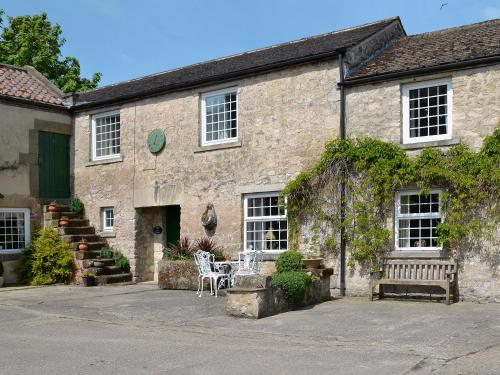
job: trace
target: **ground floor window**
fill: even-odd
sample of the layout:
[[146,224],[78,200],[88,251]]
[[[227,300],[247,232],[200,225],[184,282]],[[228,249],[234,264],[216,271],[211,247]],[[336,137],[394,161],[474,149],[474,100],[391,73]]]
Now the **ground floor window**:
[[286,210],[279,206],[279,192],[267,193],[246,195],[244,198],[244,222],[245,250],[280,251],[284,251],[288,249],[288,226]]
[[30,237],[30,232],[29,221],[30,213],[29,209],[7,208],[0,208],[0,252],[13,251],[19,251],[27,247]]
[[442,249],[437,240],[436,226],[441,222],[442,218],[440,206],[440,190],[432,190],[427,196],[417,191],[404,191],[397,194],[396,201],[395,243],[396,249],[401,250],[433,250]]
[[107,207],[102,209],[102,218],[103,222],[102,227],[103,227],[103,231],[113,231],[114,229],[114,211],[113,207]]

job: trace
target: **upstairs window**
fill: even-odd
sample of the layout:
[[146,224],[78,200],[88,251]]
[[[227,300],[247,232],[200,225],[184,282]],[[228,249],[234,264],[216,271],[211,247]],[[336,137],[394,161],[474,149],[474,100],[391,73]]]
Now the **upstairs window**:
[[440,190],[433,190],[427,195],[420,194],[419,192],[401,192],[396,195],[396,221],[395,225],[396,239],[396,250],[438,250],[442,248],[437,241],[437,237],[436,227],[441,222],[442,218],[440,207]]
[[208,93],[202,95],[202,145],[207,145],[224,143],[238,140],[237,107],[237,92],[236,88],[222,90]]
[[120,155],[120,143],[121,145],[120,136],[120,112],[109,112],[107,113],[97,114],[92,117],[92,152],[93,160],[99,160],[112,158]]
[[451,138],[452,118],[452,94],[451,81],[447,80],[440,80],[408,85],[403,87],[403,142],[407,144],[430,141],[442,140]]
[[0,208],[0,253],[5,252],[16,252],[25,249],[30,239],[30,209]]
[[246,251],[256,250],[269,251],[285,251],[288,247],[288,237],[287,216],[286,209],[280,207],[278,200],[279,198],[279,193],[264,193],[262,194],[254,194],[245,196],[244,204],[245,246]]

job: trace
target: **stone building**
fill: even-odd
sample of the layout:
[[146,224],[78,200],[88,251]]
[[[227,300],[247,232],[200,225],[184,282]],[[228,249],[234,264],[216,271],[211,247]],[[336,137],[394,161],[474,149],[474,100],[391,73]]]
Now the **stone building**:
[[195,239],[207,235],[199,220],[208,203],[212,203],[219,219],[213,238],[231,254],[246,249],[264,249],[269,259],[288,248],[286,214],[278,208],[278,194],[286,182],[318,158],[326,140],[337,137],[339,126],[339,54],[345,54],[345,64],[354,67],[404,33],[398,17],[362,26],[287,43],[157,74],[79,94],[74,97],[75,175],[75,193],[85,203],[87,216],[108,238],[108,242],[130,257],[136,281],[154,280],[156,276],[155,264],[161,257],[165,244],[175,241],[180,235]]
[[[463,142],[476,151],[480,149],[484,137],[492,134],[500,120],[500,19],[465,26],[399,38],[389,47],[358,69],[348,72],[345,84],[346,90],[346,103],[347,135],[353,137],[369,137],[397,144],[413,155],[427,147],[437,147],[445,150],[452,145]],[[409,257],[415,258],[446,257],[446,252],[434,243],[435,227],[423,229],[422,224],[427,222],[436,223],[442,218],[440,212],[424,214],[409,221],[407,215],[398,208],[405,199],[418,199],[416,189],[410,187],[397,195],[392,226],[393,244],[391,256],[396,258]],[[500,253],[497,243],[489,244],[489,253],[497,252],[488,263],[478,256],[466,260],[459,277],[461,294],[467,299],[500,300],[500,283],[497,279],[500,272]],[[366,293],[366,280],[353,274],[348,283],[350,292]],[[409,230],[403,225],[418,223],[420,235],[416,234],[417,230]],[[441,190],[436,186],[435,194],[439,194]]]
[[[398,17],[282,44],[164,72],[74,95],[69,106],[73,122],[74,194],[84,202],[88,218],[113,248],[120,250],[130,258],[135,281],[156,280],[156,264],[165,246],[184,236],[194,239],[209,235],[230,255],[243,250],[262,249],[270,261],[289,247],[286,212],[278,206],[278,195],[286,182],[317,161],[327,140],[343,136],[375,138],[396,143],[413,154],[425,147],[448,147],[461,141],[477,149],[485,136],[491,134],[500,117],[499,107],[500,21],[496,20],[408,37]],[[479,261],[465,265],[461,280],[468,296],[494,299],[500,286],[495,280],[498,271]],[[393,256],[440,257],[443,251],[428,238],[397,238],[395,233]],[[199,220],[209,203],[213,204],[218,220],[215,231],[207,232]],[[347,279],[347,293],[367,293],[367,279],[355,273]],[[415,95],[427,103],[426,108],[414,108]],[[328,262],[339,275],[338,260],[329,255]],[[414,116],[415,109],[429,111],[423,120]],[[416,248],[412,245],[428,240],[429,246]],[[300,251],[311,250],[302,244]],[[399,217],[395,217],[393,226],[397,226]]]
[[70,154],[71,116],[62,94],[57,88],[34,69],[30,67],[19,68],[0,64],[0,259],[3,263],[5,270],[5,283],[14,283],[16,279],[14,268],[19,254],[30,240],[30,233],[41,224],[41,204],[54,199],[63,200],[70,197]]

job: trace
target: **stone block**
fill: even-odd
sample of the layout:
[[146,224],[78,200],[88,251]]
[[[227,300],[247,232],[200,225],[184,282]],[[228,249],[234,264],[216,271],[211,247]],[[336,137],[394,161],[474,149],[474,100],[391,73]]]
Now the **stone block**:
[[158,262],[158,284],[159,288],[164,289],[198,290],[198,272],[197,267],[194,261],[172,261],[162,260]]

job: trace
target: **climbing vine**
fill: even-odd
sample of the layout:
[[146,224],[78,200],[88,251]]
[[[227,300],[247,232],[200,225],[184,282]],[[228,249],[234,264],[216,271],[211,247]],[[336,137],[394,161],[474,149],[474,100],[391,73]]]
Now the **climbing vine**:
[[[312,168],[304,171],[288,183],[282,193],[282,203],[287,205],[290,239],[293,245],[298,246],[299,234],[302,238],[305,232],[300,229],[308,228],[311,233],[308,246],[316,246],[326,251],[338,249],[340,228],[344,228],[350,254],[349,264],[353,267],[357,263],[364,267],[377,267],[385,253],[391,249],[390,220],[393,214],[395,193],[410,186],[428,194],[433,187],[441,188],[441,210],[444,220],[437,227],[438,241],[456,256],[461,257],[480,253],[497,265],[499,256],[494,244],[494,236],[500,217],[498,198],[500,194],[500,127],[492,135],[485,138],[482,148],[476,153],[463,144],[455,145],[444,152],[435,148],[425,149],[416,156],[411,157],[397,145],[368,138],[360,139],[333,140],[327,143],[320,159]],[[345,205],[345,219],[341,222],[339,215],[341,203]],[[341,201],[341,180],[345,183],[345,199]],[[487,243],[491,250],[485,249]]]

